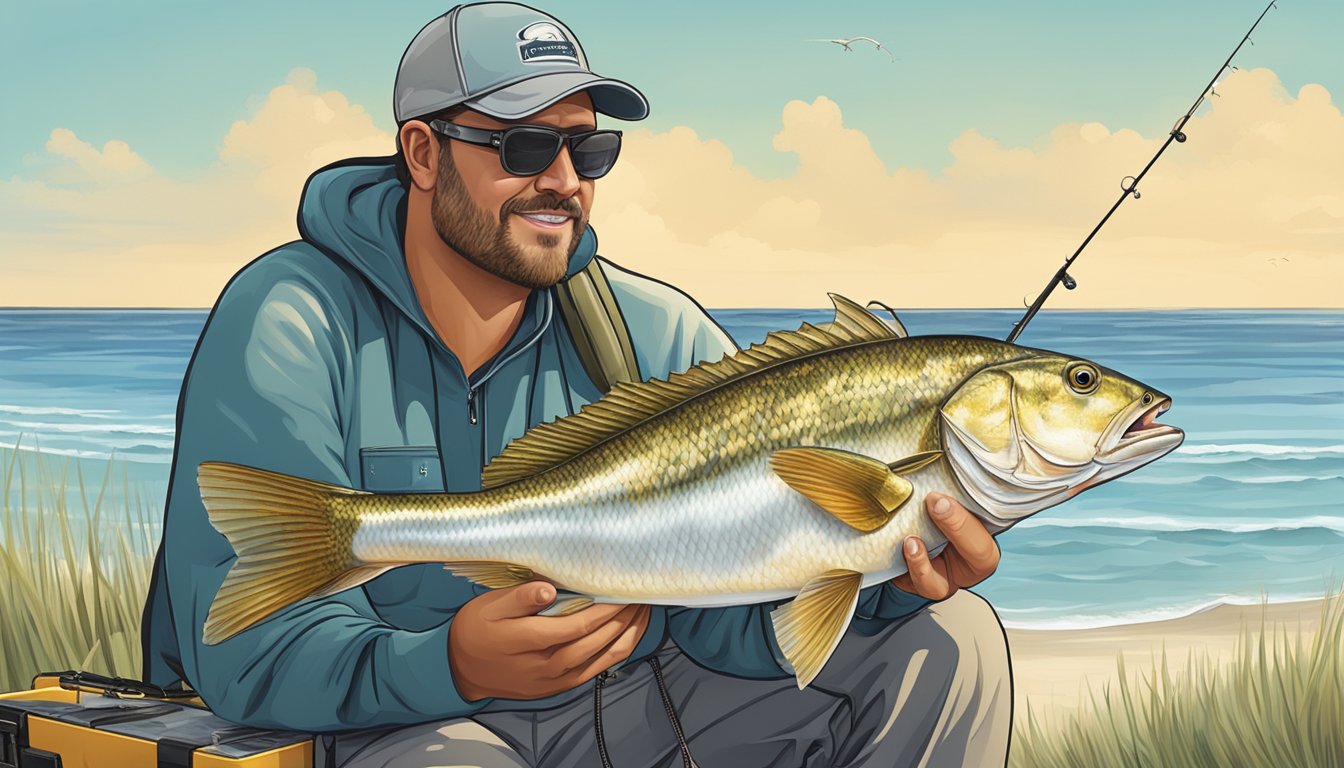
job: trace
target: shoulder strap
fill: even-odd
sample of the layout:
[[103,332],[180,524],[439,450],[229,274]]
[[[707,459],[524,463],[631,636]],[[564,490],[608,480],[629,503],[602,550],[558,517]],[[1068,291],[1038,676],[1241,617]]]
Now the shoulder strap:
[[629,330],[617,304],[599,257],[594,257],[584,269],[555,286],[555,295],[563,318],[570,332],[587,375],[605,394],[619,381],[634,382],[642,380],[634,352]]

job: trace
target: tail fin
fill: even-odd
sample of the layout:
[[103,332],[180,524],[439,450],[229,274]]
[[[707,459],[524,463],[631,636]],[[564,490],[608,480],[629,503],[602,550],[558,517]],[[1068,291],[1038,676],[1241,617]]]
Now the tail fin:
[[352,540],[359,523],[352,517],[333,517],[333,502],[343,497],[362,495],[366,492],[227,463],[203,462],[198,466],[198,481],[202,499],[212,525],[227,538],[238,557],[214,598],[204,626],[203,641],[212,646],[256,624],[285,607],[309,597],[331,594],[358,585],[387,570],[389,566],[366,566],[353,558]]

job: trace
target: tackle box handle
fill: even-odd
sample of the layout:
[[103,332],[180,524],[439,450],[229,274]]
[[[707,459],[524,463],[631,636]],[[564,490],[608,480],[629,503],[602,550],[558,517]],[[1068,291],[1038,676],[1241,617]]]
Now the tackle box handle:
[[142,681],[120,677],[111,677],[91,672],[69,670],[58,672],[41,672],[36,678],[56,678],[60,687],[64,689],[95,693],[100,693],[111,698],[180,700],[191,699],[199,696],[195,691],[187,690],[181,691],[165,689]]

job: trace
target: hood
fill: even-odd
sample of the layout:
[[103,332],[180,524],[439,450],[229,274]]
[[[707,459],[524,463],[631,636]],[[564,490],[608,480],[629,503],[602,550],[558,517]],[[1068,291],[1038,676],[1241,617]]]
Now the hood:
[[[432,338],[437,338],[419,303],[404,261],[404,236],[407,193],[396,177],[393,158],[385,157],[346,160],[320,169],[309,177],[301,197],[298,216],[298,228],[303,239],[319,247],[333,259],[346,263],[357,271],[389,301]],[[587,227],[569,264],[567,278],[586,267],[596,254],[597,240],[592,228]]]

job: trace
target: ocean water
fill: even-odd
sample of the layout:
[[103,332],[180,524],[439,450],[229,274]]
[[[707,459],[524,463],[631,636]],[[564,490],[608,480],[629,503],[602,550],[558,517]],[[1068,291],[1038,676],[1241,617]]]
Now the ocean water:
[[[1019,343],[1089,358],[1168,393],[1175,405],[1162,419],[1187,431],[1185,445],[1158,462],[1037,515],[998,537],[1003,554],[999,570],[977,589],[996,605],[1007,625],[1045,628],[1113,625],[1183,615],[1221,603],[1253,603],[1317,597],[1344,584],[1344,311],[1168,311],[1086,312],[1046,310],[1035,318]],[[6,467],[14,446],[47,454],[45,465],[84,475],[86,497],[95,498],[112,454],[136,497],[161,515],[173,442],[174,416],[180,381],[207,313],[196,310],[14,310],[0,310],[0,469]],[[1004,338],[1021,312],[1000,310],[925,310],[900,313],[911,334],[972,334]],[[711,310],[741,345],[759,341],[771,330],[830,319],[829,310]],[[104,498],[106,507],[126,502],[114,494]]]

